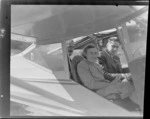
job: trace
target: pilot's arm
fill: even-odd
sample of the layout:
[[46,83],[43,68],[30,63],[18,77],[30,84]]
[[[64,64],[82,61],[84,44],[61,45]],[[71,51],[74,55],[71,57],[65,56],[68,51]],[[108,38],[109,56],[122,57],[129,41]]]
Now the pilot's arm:
[[104,71],[103,70],[105,79],[110,81],[110,82],[119,77],[121,81],[125,79],[129,80],[133,79],[131,77],[131,73],[109,73]]
[[99,63],[102,65],[103,69],[104,78],[109,81],[111,82],[112,81],[115,79],[116,79],[117,74],[113,73],[109,73],[108,71],[109,71],[107,66],[106,63],[107,65],[106,58],[103,56],[102,55],[99,59]]
[[[107,80],[111,82],[117,78],[119,78],[121,80],[126,79],[124,78],[129,79],[130,79],[131,76],[130,73],[125,73],[127,74],[121,73],[122,70],[120,65],[120,72],[116,73],[110,73],[108,72],[109,70],[106,64],[107,64],[106,60],[104,56],[101,56],[99,59],[99,63],[103,66],[103,70],[104,78]],[[120,61],[120,59],[119,60],[118,58],[116,59]]]

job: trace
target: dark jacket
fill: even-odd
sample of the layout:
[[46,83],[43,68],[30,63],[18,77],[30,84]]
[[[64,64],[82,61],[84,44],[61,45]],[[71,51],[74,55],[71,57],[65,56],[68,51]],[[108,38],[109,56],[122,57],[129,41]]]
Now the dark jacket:
[[99,58],[99,62],[103,67],[104,72],[104,76],[107,80],[111,81],[115,79],[116,75],[113,74],[122,73],[121,62],[120,63],[120,58],[117,56],[112,57],[108,52],[106,49],[101,52],[101,56]]

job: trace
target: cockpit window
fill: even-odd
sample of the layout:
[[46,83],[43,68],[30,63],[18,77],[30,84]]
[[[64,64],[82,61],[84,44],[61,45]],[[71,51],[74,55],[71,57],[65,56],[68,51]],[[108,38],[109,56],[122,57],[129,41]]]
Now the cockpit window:
[[62,51],[61,43],[54,43],[56,44],[40,45],[41,46],[36,45],[36,47],[32,50],[23,56],[26,58],[26,59],[43,67],[52,72],[52,74],[56,77],[54,78],[61,79],[66,79],[65,71],[64,66],[64,59]]
[[146,51],[147,39],[147,25],[148,15],[148,11],[139,16],[127,22],[126,21],[127,30],[129,38],[129,46],[131,51],[132,59],[134,60],[138,58],[142,57],[146,55]]

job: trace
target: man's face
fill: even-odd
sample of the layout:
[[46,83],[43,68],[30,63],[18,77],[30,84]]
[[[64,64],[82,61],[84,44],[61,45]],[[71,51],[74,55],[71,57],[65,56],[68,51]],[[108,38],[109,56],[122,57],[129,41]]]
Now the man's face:
[[107,45],[107,50],[113,55],[115,55],[118,51],[119,46],[119,42],[115,41],[111,41],[113,42],[109,42]]

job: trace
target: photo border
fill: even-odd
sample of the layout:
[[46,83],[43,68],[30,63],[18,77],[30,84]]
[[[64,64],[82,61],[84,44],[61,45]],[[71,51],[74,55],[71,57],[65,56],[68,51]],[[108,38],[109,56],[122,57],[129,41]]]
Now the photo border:
[[[8,118],[42,118],[40,119],[47,118],[96,118],[94,117],[70,117],[66,116],[62,117],[58,116],[59,117],[47,116],[10,116],[10,55],[11,45],[10,47],[11,42],[10,38],[11,28],[11,5],[27,5],[31,4],[40,5],[38,4],[45,5],[88,5],[117,5],[115,6],[122,5],[149,5],[149,1],[147,0],[129,0],[131,1],[125,0],[89,0],[85,1],[77,0],[36,0],[1,0],[0,7],[1,16],[0,17],[0,29],[4,29],[5,31],[2,38],[1,36],[0,39],[0,117]],[[100,118],[119,118],[117,117],[97,117]],[[127,117],[128,118],[141,118],[139,117]],[[123,117],[123,118],[127,118],[125,117]]]

